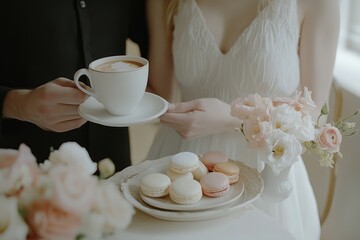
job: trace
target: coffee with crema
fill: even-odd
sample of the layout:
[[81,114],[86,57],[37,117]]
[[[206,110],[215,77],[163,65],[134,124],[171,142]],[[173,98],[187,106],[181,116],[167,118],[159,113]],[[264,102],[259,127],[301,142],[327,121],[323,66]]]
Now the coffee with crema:
[[95,67],[95,71],[96,70],[104,72],[118,72],[130,70],[139,68],[143,66],[143,64],[135,61],[123,60],[114,60],[116,61],[112,61],[101,64]]
[[[106,57],[95,60],[89,64],[89,67],[80,69],[74,74],[74,80],[76,85],[80,90],[89,95],[103,105],[110,114],[120,116],[129,115],[135,112],[144,96],[147,84],[148,76],[149,63],[147,59],[137,56],[121,55],[119,56],[114,56]],[[80,84],[79,80],[82,75],[87,76],[91,85],[85,88]]]

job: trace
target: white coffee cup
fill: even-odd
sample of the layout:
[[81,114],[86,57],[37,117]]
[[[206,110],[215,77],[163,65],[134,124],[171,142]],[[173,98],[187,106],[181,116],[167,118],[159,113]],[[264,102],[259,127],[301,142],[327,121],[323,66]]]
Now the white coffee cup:
[[[112,115],[129,115],[135,112],[144,95],[146,89],[148,77],[148,70],[149,64],[147,60],[141,57],[135,56],[124,55],[122,56],[117,56],[105,57],[91,62],[88,69],[84,68],[77,71],[74,76],[74,80],[78,88],[85,93],[93,97],[103,105]],[[86,89],[79,84],[79,79],[82,75],[86,75],[89,79],[91,87],[92,88]]]

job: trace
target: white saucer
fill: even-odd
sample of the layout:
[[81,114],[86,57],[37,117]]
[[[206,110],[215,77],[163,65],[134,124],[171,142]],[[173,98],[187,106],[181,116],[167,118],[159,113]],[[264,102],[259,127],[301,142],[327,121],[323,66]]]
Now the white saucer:
[[185,205],[178,204],[173,202],[168,195],[164,197],[156,198],[149,197],[145,195],[139,190],[139,194],[142,200],[151,206],[156,207],[162,209],[180,211],[195,211],[202,210],[219,207],[230,203],[238,199],[242,194],[244,190],[244,185],[242,179],[238,179],[240,180],[236,183],[231,185],[230,190],[226,195],[219,197],[208,197],[204,195],[202,197],[199,201],[193,204]]
[[116,127],[125,127],[137,124],[141,124],[145,123],[150,122],[157,118],[166,112],[168,108],[168,102],[164,99],[154,94],[146,92],[135,113],[125,116],[116,116],[109,113],[102,104],[98,102],[95,98],[89,97],[84,103],[80,105],[78,111],[81,116],[89,121],[99,124],[107,126]]

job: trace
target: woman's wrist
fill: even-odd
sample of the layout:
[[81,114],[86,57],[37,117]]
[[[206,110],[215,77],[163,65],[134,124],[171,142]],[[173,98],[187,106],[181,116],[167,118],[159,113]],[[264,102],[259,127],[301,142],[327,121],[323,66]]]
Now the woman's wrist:
[[226,129],[227,128],[229,132],[236,131],[240,132],[241,130],[242,125],[243,121],[237,117],[231,115],[231,108],[229,105],[229,116],[227,125]]

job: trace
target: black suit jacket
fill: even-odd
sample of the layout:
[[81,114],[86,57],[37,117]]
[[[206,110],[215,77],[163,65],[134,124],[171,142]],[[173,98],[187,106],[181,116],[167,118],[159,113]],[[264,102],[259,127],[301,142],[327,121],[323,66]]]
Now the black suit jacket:
[[[128,38],[139,44],[143,56],[147,57],[147,37],[145,5],[143,0],[20,0],[2,2],[0,21],[2,36],[0,40],[1,55],[0,98],[0,113],[2,113],[3,100],[6,93],[11,89],[32,89],[59,77],[73,78],[75,71],[83,67],[87,67],[91,61],[100,57],[124,54],[126,41]],[[75,141],[87,149],[94,162],[109,156],[115,163],[117,170],[121,170],[130,164],[129,138],[127,128],[114,128],[88,123],[76,130],[60,133],[45,131],[30,123],[6,119],[0,117],[0,148],[12,148],[17,149],[21,143],[27,144],[40,163],[48,158],[50,146],[56,149],[64,142]]]

